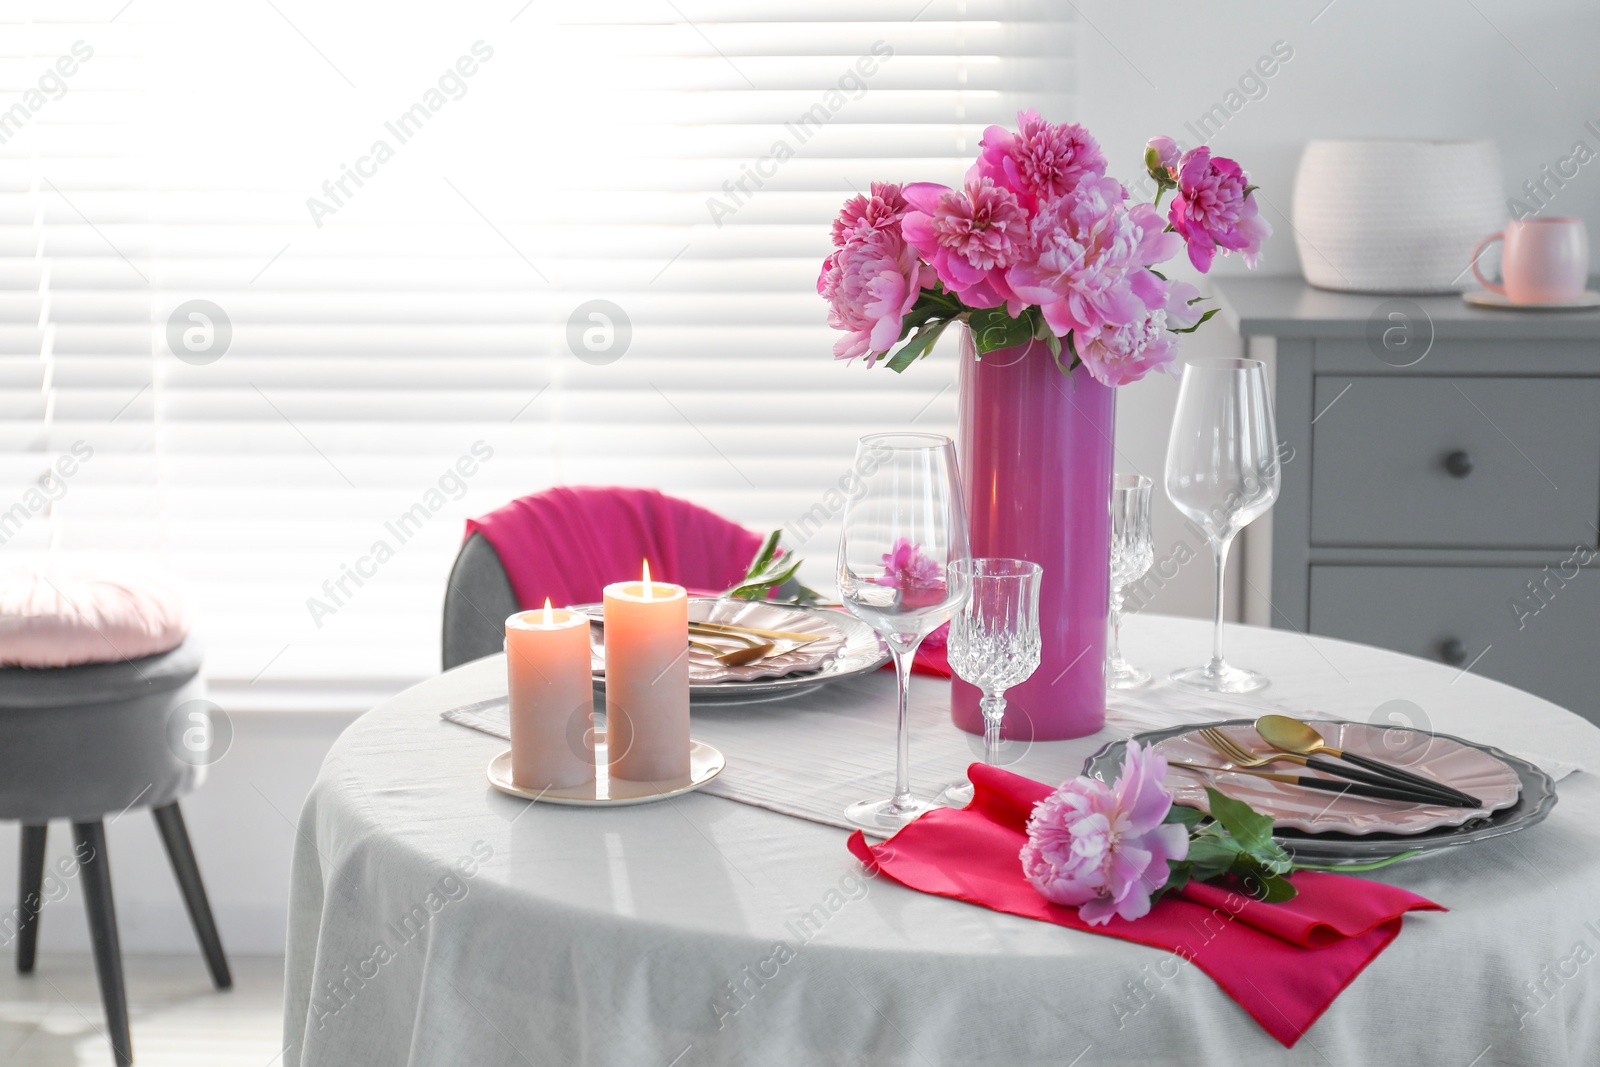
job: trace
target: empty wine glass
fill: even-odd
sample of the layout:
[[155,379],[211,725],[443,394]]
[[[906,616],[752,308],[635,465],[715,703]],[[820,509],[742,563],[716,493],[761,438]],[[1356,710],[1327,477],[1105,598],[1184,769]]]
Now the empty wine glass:
[[1120,625],[1126,587],[1143,576],[1153,564],[1154,552],[1150,513],[1151,479],[1142,475],[1124,474],[1114,476],[1111,501],[1112,521],[1111,556],[1110,634],[1107,658],[1107,687],[1116,690],[1134,689],[1146,684],[1152,679],[1149,672],[1128,662],[1120,651]]
[[855,470],[862,473],[860,494],[850,499],[844,513],[838,560],[839,593],[848,610],[871,626],[885,641],[894,660],[898,682],[897,756],[895,789],[891,798],[853,803],[844,813],[852,823],[874,833],[890,834],[936,804],[911,796],[907,723],[909,676],[915,650],[926,635],[951,618],[964,592],[949,581],[949,566],[971,556],[952,440],[933,434],[893,433],[864,436],[858,443]]
[[[1040,664],[1039,593],[1042,569],[1037,563],[1016,559],[978,558],[953,562],[950,567],[951,582],[966,599],[951,621],[947,649],[949,664],[956,674],[982,691],[980,706],[984,719],[985,764],[998,764],[1006,690],[1030,677]],[[940,798],[950,805],[967,805],[973,797],[972,784],[964,779],[946,787]]]
[[1215,600],[1213,654],[1208,664],[1177,670],[1170,677],[1181,683],[1212,692],[1242,693],[1262,688],[1269,681],[1259,673],[1227,664],[1223,657],[1225,569],[1229,547],[1240,529],[1269,509],[1279,493],[1280,478],[1273,407],[1263,362],[1244,359],[1211,359],[1192,362],[1184,368],[1167,457],[1166,490],[1175,507],[1205,531],[1215,559]]

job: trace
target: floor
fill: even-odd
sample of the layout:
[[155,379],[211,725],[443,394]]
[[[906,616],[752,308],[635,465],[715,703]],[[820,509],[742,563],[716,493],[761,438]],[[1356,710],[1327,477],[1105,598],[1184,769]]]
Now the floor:
[[[129,956],[125,960],[135,1063],[155,1067],[276,1067],[282,1056],[282,958],[229,957],[235,987],[226,993],[214,992],[199,956]],[[41,953],[33,976],[18,976],[7,958],[0,970],[0,1063],[7,1067],[109,1067],[113,1062],[91,956]]]

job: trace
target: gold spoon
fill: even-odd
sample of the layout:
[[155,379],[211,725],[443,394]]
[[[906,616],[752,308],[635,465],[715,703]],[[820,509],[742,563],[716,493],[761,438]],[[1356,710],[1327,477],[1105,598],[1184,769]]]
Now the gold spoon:
[[1259,735],[1276,749],[1304,756],[1324,754],[1334,757],[1400,781],[1436,792],[1443,792],[1475,807],[1483,806],[1480,799],[1437,781],[1370,758],[1329,746],[1317,730],[1305,722],[1284,715],[1263,715],[1256,720],[1255,727]]

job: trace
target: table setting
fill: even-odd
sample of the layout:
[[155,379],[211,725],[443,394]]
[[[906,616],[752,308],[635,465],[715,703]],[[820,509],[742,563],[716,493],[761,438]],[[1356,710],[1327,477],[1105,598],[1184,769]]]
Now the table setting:
[[[770,535],[733,588],[692,590],[651,564],[611,577],[601,601],[530,606],[505,621],[505,649],[396,696],[352,726],[329,757],[301,820],[291,920],[286,1063],[333,1063],[359,1049],[386,1062],[603,1063],[1577,1063],[1600,1050],[1577,1017],[1600,1007],[1600,993],[1563,962],[1600,943],[1585,891],[1600,877],[1600,731],[1550,703],[1467,672],[1309,634],[1234,625],[1224,619],[1230,546],[1277,498],[1283,476],[1266,365],[1244,358],[1183,364],[1164,471],[1117,472],[1112,437],[1116,387],[1177,366],[1177,343],[1212,317],[1197,289],[1156,269],[1181,253],[1201,272],[1234,253],[1252,267],[1270,230],[1238,162],[1156,137],[1143,155],[1155,203],[1132,203],[1087,130],[1021,112],[1016,129],[989,128],[963,188],[877,183],[843,205],[817,287],[841,336],[834,356],[907,374],[953,324],[961,351],[958,437],[890,430],[859,438],[834,567],[838,601],[794,584],[800,560]],[[1154,563],[1150,497],[1159,490],[1206,535],[1216,594],[1209,622],[1129,611],[1129,592]],[[393,962],[350,970],[377,943]]]

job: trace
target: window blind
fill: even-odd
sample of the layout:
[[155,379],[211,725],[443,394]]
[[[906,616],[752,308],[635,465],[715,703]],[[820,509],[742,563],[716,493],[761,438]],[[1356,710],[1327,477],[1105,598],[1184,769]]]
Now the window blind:
[[[155,565],[181,577],[196,605],[212,685],[224,707],[359,704],[437,671],[440,601],[465,518],[551,484],[647,484],[697,501],[761,531],[782,526],[813,584],[829,585],[837,534],[837,485],[860,434],[899,427],[952,432],[956,392],[948,351],[903,376],[835,363],[815,280],[840,201],[875,180],[959,182],[988,123],[1010,123],[1020,106],[1072,117],[1072,29],[1046,0],[728,3],[662,0],[585,5],[218,5],[140,0],[136,4],[38,3],[6,16],[3,103],[21,100],[28,115],[10,135],[0,114],[0,545],[7,563]],[[59,96],[29,109],[27,95],[80,40],[89,49]]]

